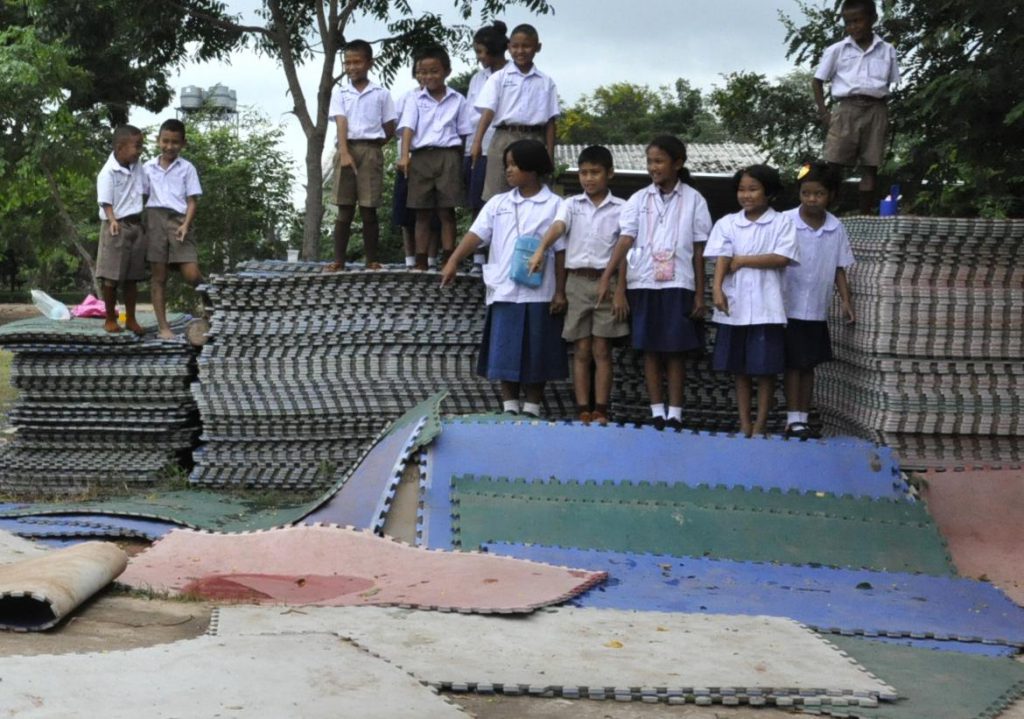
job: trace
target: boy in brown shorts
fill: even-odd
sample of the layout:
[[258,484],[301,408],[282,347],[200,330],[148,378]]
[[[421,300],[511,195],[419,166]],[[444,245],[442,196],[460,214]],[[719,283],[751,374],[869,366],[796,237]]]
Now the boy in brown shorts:
[[[874,0],[845,0],[840,8],[847,37],[827,48],[811,83],[820,119],[828,131],[825,144],[824,157],[827,162],[848,167],[859,165],[861,169],[859,210],[863,214],[870,214],[876,205],[877,172],[883,158],[888,121],[887,100],[891,89],[899,80],[899,70],[895,48],[872,32],[878,18]],[[831,113],[825,104],[824,82],[831,82],[830,92],[836,104]]]
[[198,197],[203,193],[195,166],[179,155],[186,144],[185,125],[177,119],[168,119],[161,125],[158,136],[159,156],[148,161],[144,167],[150,195],[146,205],[146,224],[148,240],[147,258],[152,272],[151,287],[152,301],[161,339],[170,339],[174,337],[166,318],[166,285],[169,266],[177,268],[185,282],[194,288],[202,281],[196,245],[192,228]]
[[142,223],[143,197],[148,191],[145,175],[139,161],[143,146],[143,134],[138,128],[130,125],[122,125],[113,130],[113,150],[97,177],[97,196],[101,226],[96,269],[96,277],[102,281],[102,292],[105,309],[104,329],[111,333],[123,331],[117,320],[116,297],[118,284],[121,286],[126,316],[125,327],[140,336],[145,332],[136,319],[137,281],[146,279],[146,237]]
[[416,74],[423,87],[406,101],[399,125],[401,146],[397,169],[408,177],[408,207],[416,210],[415,238],[416,254],[415,269],[426,270],[431,218],[435,210],[440,218],[442,247],[446,258],[454,249],[456,230],[455,207],[463,200],[462,165],[463,138],[473,131],[466,112],[464,96],[446,85],[446,78],[452,73],[449,54],[441,47],[429,47],[418,53],[415,59]]
[[[597,304],[599,282],[619,238],[619,215],[624,201],[609,192],[609,182],[613,175],[613,159],[609,150],[602,146],[590,146],[583,150],[578,159],[579,180],[584,192],[564,200],[554,221],[529,262],[530,272],[540,271],[545,253],[562,235],[566,235],[566,296],[568,307],[562,335],[563,339],[574,343],[573,382],[579,419],[583,423],[607,424],[613,373],[611,350],[612,340],[629,334],[629,325],[626,319],[625,287],[612,285],[609,293],[617,299]],[[590,404],[591,362],[595,367],[593,411]],[[624,279],[626,272],[623,266],[617,276]]]
[[338,146],[334,172],[332,201],[338,206],[338,215],[334,229],[334,259],[324,270],[335,272],[343,269],[356,206],[358,205],[363,228],[365,260],[368,269],[381,269],[377,258],[380,231],[377,209],[381,205],[383,186],[383,145],[395,135],[396,115],[393,99],[388,91],[370,81],[368,75],[373,63],[372,47],[365,40],[354,40],[345,46],[343,58],[344,69],[349,81],[338,85],[332,94],[328,117],[336,122],[338,134]]

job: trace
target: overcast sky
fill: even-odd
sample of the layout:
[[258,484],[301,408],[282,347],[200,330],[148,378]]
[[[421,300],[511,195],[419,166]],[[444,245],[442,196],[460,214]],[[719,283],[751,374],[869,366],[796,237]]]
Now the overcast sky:
[[[755,71],[774,78],[793,69],[785,57],[784,30],[778,18],[781,11],[799,19],[801,13],[796,0],[549,0],[556,14],[534,17],[518,7],[504,18],[510,29],[520,22],[530,22],[538,28],[542,46],[536,65],[554,79],[564,103],[571,104],[600,86],[623,81],[657,88],[681,77],[705,91],[722,82],[721,75],[738,70]],[[220,82],[237,91],[239,105],[253,105],[286,130],[286,147],[296,160],[297,186],[302,183],[301,163],[306,142],[297,121],[291,114],[284,73],[274,60],[248,51],[234,54],[231,64],[188,64],[179,71],[171,85],[178,91],[189,84],[206,88]],[[384,27],[358,18],[347,27],[346,37],[375,39],[385,35]],[[430,10],[450,17],[452,24],[462,22],[452,11],[453,0],[412,0],[415,10]],[[229,11],[242,14],[244,21],[259,23],[252,11],[261,4],[258,0],[228,0]],[[175,114],[172,107],[160,113],[133,112],[130,119],[137,125],[152,126]],[[311,93],[316,87],[318,67],[315,63],[302,69],[303,85]],[[397,94],[412,87],[410,72],[402,72],[391,89]],[[454,74],[469,68],[473,58],[454,59]],[[467,23],[474,28],[484,23],[476,16]]]

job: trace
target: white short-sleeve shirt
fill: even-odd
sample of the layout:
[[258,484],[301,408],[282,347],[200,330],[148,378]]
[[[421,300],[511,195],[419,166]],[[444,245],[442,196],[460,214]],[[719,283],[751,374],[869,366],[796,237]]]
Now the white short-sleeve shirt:
[[813,77],[824,82],[831,82],[831,96],[838,99],[852,95],[863,95],[881,98],[889,95],[891,87],[899,83],[899,69],[895,48],[874,34],[868,50],[862,50],[856,42],[849,36],[827,48]]
[[[694,245],[707,241],[712,224],[706,201],[701,194],[689,185],[678,182],[670,194],[663,195],[657,186],[653,184],[633,194],[623,206],[620,215],[620,235],[634,238],[634,243],[627,256],[627,288],[632,289],[657,289],[680,288],[696,290],[693,262]],[[674,279],[662,281],[655,279],[654,253],[664,251],[674,251]]]
[[119,219],[127,216],[140,214],[143,209],[143,196],[149,193],[147,178],[141,163],[137,162],[129,167],[122,166],[111,153],[97,177],[97,199],[100,206],[98,215],[101,220],[107,219],[102,205],[111,205],[115,218]]
[[544,125],[559,115],[560,111],[556,87],[552,80],[534,66],[525,74],[513,62],[509,62],[501,70],[494,72],[484,85],[476,99],[475,107],[481,111],[493,110],[492,128],[506,124],[532,126]]
[[625,201],[609,193],[597,207],[586,194],[582,193],[563,200],[556,219],[565,223],[566,269],[588,268],[604,270],[607,266],[619,237],[619,227],[620,211]]
[[469,231],[481,239],[482,245],[490,247],[488,261],[483,267],[483,277],[486,289],[486,303],[501,302],[527,303],[532,302],[548,302],[553,298],[555,289],[554,253],[565,249],[564,241],[560,238],[548,252],[545,261],[541,286],[533,288],[518,284],[510,276],[512,261],[516,240],[521,235],[535,235],[542,238],[555,219],[562,200],[544,185],[539,193],[531,197],[523,197],[517,189],[496,195],[487,201]]
[[166,208],[183,215],[187,209],[187,198],[203,195],[197,171],[193,164],[184,158],[178,157],[166,168],[161,167],[159,156],[146,162],[144,168],[149,187],[149,195],[146,207]]
[[[774,254],[788,258],[793,263],[800,261],[794,225],[788,217],[770,208],[755,221],[747,220],[743,211],[724,216],[714,225],[705,250],[705,257],[727,257]],[[763,269],[745,267],[726,276],[722,288],[730,307],[728,316],[716,309],[712,320],[723,325],[787,324],[782,285],[785,268]]]
[[[466,97],[466,102],[463,110],[465,114],[464,122],[473,128],[470,138],[475,131],[479,123],[481,112],[475,105],[477,99],[484,85],[494,72],[488,68],[480,68],[471,78]],[[482,143],[483,155],[486,156],[487,150],[495,131],[493,122],[484,133]],[[465,154],[470,156],[472,143],[467,141],[465,149]]]
[[466,122],[466,116],[464,112],[465,99],[461,94],[449,87],[440,101],[434,99],[428,90],[422,89],[412,95],[405,103],[398,129],[409,128],[413,130],[411,145],[412,150],[428,147],[462,147],[463,137],[473,131]]
[[848,268],[855,263],[848,236],[843,225],[833,214],[827,212],[824,224],[816,231],[801,218],[798,207],[781,213],[789,218],[795,227],[800,263],[786,267],[784,273],[784,300],[788,318],[813,321],[826,321],[834,289],[836,268]]
[[347,140],[383,140],[386,136],[383,125],[389,122],[398,120],[393,99],[387,90],[371,82],[360,93],[349,81],[335,87],[332,93],[329,111],[329,119],[333,120],[339,116],[347,118],[348,124]]

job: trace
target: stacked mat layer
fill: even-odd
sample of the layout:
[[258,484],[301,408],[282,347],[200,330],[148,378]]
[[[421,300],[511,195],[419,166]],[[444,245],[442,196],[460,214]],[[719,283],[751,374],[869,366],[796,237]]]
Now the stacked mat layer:
[[1024,455],[1024,424],[1020,420],[1024,382],[1024,270],[1019,267],[1024,255],[1024,221],[1003,221],[903,217],[899,218],[856,218],[846,221],[857,263],[849,272],[858,318],[854,326],[841,326],[837,305],[833,307],[833,342],[837,361],[820,367],[817,397],[826,426],[835,433],[853,433],[895,447],[907,468],[1019,463]]
[[[141,339],[128,332],[109,334],[102,329],[102,320],[76,319],[64,322],[35,318],[0,326],[0,346],[14,353],[10,382],[21,392],[8,417],[17,431],[13,440],[0,450],[0,491],[11,493],[54,494],[76,493],[95,487],[145,486],[157,481],[166,470],[185,461],[199,429],[198,415],[189,387],[195,374],[195,354],[185,343]],[[156,328],[152,315],[139,315],[140,324],[152,331]],[[172,327],[180,331],[188,316],[171,316]]]

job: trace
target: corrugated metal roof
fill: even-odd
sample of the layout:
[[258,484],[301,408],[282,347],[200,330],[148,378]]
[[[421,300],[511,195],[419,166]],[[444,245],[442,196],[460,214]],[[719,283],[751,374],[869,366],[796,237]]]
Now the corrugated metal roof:
[[[693,143],[687,145],[688,158],[686,166],[693,175],[713,175],[732,174],[738,169],[753,164],[765,162],[765,154],[759,151],[753,143],[723,142],[725,143]],[[631,145],[607,145],[613,156],[616,172],[647,174],[646,164],[645,145],[633,144]],[[571,170],[575,170],[577,158],[585,145],[557,145],[555,149],[556,164],[566,166]]]

